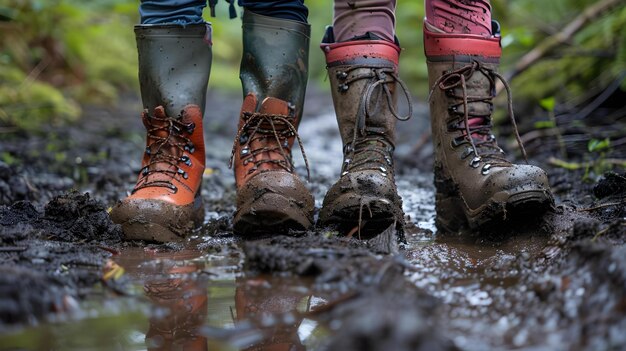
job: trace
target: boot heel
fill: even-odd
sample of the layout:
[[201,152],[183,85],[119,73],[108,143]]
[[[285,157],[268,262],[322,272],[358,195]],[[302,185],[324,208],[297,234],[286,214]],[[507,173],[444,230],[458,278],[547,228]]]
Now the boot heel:
[[457,197],[453,197],[447,196],[441,193],[437,192],[435,206],[437,215],[435,223],[439,232],[450,233],[457,233],[469,230],[470,226],[467,218],[460,203],[461,200]]

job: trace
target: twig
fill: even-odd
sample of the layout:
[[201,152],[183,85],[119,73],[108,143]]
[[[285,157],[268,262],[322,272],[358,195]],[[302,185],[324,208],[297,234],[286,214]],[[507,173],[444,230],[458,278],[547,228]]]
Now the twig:
[[551,156],[548,160],[548,164],[558,167],[570,170],[576,170],[595,166],[596,164],[600,162],[611,165],[626,168],[626,159],[622,159],[608,158],[602,160],[589,162],[568,162]]
[[428,131],[421,134],[417,141],[412,148],[412,152],[410,152],[414,155],[420,151],[429,141],[430,136],[431,138],[431,133],[432,132]]
[[27,250],[27,247],[17,246],[9,246],[7,247],[0,247],[0,252],[22,252]]
[[598,108],[617,91],[621,87],[622,83],[626,77],[626,72],[624,72],[608,87],[598,96],[590,103],[583,108],[578,113],[574,114],[573,120],[581,120],[587,117],[594,111]]
[[529,68],[552,50],[559,45],[568,41],[587,24],[600,15],[616,6],[623,4],[623,0],[605,0],[588,7],[562,30],[554,35],[545,39],[532,50],[523,56],[518,62],[513,71],[506,75],[508,80],[512,79]]
[[587,208],[578,209],[577,211],[580,212],[587,212],[596,210],[607,207],[614,206],[622,205],[624,204],[624,200],[617,202],[606,203],[598,205],[593,207]]
[[598,237],[603,234],[607,232],[611,227],[610,226],[606,228],[602,230],[601,229],[598,233],[597,232],[591,240],[593,242],[595,242]]
[[101,245],[97,245],[98,248],[108,252],[114,255],[119,255],[120,253],[120,251],[113,248],[108,247]]
[[350,292],[331,301],[325,304],[311,309],[309,312],[303,313],[304,317],[310,317],[326,313],[334,309],[336,306],[341,305],[348,301],[352,300],[362,294],[358,292]]

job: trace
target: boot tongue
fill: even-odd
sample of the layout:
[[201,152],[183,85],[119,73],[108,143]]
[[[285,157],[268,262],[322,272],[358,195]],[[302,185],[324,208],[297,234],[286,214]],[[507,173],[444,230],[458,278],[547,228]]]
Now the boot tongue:
[[[151,116],[148,111],[144,111],[142,118],[145,128],[149,130],[153,130],[151,133],[154,136],[161,138],[166,138],[169,134],[169,121],[166,114],[164,108],[161,106],[159,106],[154,109],[154,114]],[[159,130],[154,130],[152,129],[157,129]]]
[[[158,162],[159,159],[165,159],[159,156],[169,155],[178,157],[179,149],[169,143],[162,144],[163,140],[159,138],[168,138],[172,139],[177,137],[170,135],[170,121],[167,116],[165,110],[161,105],[154,109],[154,115],[150,116],[148,113],[144,112],[142,117],[144,125],[150,132],[148,138],[148,146],[153,159],[157,161],[150,166],[150,170],[168,170],[177,171],[178,167],[166,162]],[[163,173],[154,173],[149,176],[149,181],[161,180],[166,181],[172,178],[171,176]],[[179,118],[185,121],[184,113]],[[158,155],[156,150],[159,150]]]
[[273,97],[266,97],[263,101],[259,110],[259,113],[263,114],[267,114],[282,115],[286,117],[289,115],[289,106],[287,102]]
[[[473,118],[469,119],[469,123],[467,124],[471,127],[469,128],[475,127],[486,124],[486,121],[484,117],[475,117],[477,118]],[[488,135],[476,133],[472,133],[471,136],[475,139],[484,141],[488,139]]]

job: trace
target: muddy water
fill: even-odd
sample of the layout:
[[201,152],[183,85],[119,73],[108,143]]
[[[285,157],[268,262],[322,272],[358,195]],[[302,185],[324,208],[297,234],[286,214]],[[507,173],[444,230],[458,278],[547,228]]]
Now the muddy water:
[[246,349],[254,345],[267,348],[304,349],[305,345],[314,350],[326,333],[316,322],[302,317],[308,310],[324,303],[323,299],[311,295],[307,280],[266,276],[245,277],[241,272],[241,254],[235,246],[221,242],[232,248],[216,253],[208,253],[201,249],[203,243],[197,240],[188,243],[182,250],[133,248],[124,249],[113,260],[124,269],[127,297],[115,298],[109,295],[93,296],[65,320],[60,320],[0,338],[1,348],[77,350],[108,350],[112,349],[135,350],[207,350],[235,350]]
[[[309,312],[325,305],[329,301],[312,293],[309,280],[292,276],[245,275],[242,268],[244,258],[239,243],[231,235],[219,238],[197,237],[185,243],[184,247],[132,247],[124,249],[112,258],[124,271],[123,277],[125,297],[116,297],[107,292],[89,298],[76,312],[57,321],[1,338],[0,343],[5,347],[37,349],[82,350],[86,349],[163,350],[179,349],[192,350],[322,350],[333,328],[308,317]],[[432,232],[434,211],[428,175],[412,174],[409,179],[402,175],[398,182],[403,193],[417,182],[424,182],[425,187],[404,194],[406,211],[413,224],[407,233],[407,243],[401,252],[413,268],[407,272],[407,279],[441,301],[449,336],[459,345],[469,345],[468,349],[482,349],[494,347],[527,345],[527,339],[511,338],[500,296],[510,289],[518,289],[519,272],[511,271],[501,275],[485,274],[496,266],[514,259],[521,251],[531,256],[538,254],[546,245],[547,237],[524,234],[496,243],[452,236],[438,236]],[[210,217],[215,217],[216,213],[206,213]]]

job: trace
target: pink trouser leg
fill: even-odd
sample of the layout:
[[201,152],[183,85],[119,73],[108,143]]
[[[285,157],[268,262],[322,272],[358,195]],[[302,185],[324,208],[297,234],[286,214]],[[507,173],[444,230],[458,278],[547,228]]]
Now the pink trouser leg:
[[334,0],[334,14],[333,27],[336,42],[349,41],[355,37],[362,36],[369,32],[387,41],[394,42],[395,30],[395,14],[396,0]]
[[439,32],[461,34],[473,34],[488,37],[492,35],[491,30],[491,6],[489,0],[425,0],[426,20],[427,26]]

